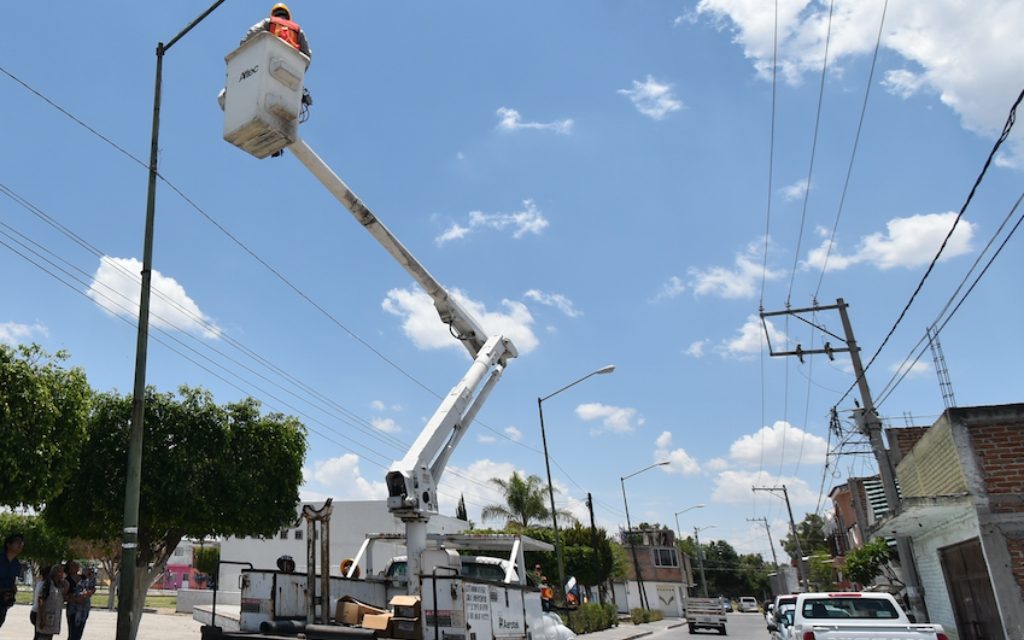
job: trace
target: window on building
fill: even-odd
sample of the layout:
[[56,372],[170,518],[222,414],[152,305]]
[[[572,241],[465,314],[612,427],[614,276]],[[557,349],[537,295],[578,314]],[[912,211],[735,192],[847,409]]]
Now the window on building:
[[173,556],[177,557],[181,557],[185,555],[185,549],[181,547],[176,547],[174,551],[173,552]]
[[303,538],[303,531],[300,529],[296,529],[294,532],[294,539],[297,540],[302,540]]
[[654,565],[657,567],[679,567],[677,551],[675,548],[654,548],[652,551]]
[[286,530],[282,530],[279,535],[280,540],[287,540],[288,538],[288,531]]

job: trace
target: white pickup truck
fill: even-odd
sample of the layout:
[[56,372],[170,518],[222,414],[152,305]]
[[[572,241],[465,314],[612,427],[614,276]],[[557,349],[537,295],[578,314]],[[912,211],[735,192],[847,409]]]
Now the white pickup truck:
[[716,598],[695,598],[689,597],[684,600],[684,613],[690,634],[695,634],[697,629],[716,629],[720,635],[726,635],[726,615],[723,611],[720,599]]
[[949,640],[940,624],[913,624],[890,594],[861,592],[857,593],[807,593],[797,595],[791,635],[794,640]]

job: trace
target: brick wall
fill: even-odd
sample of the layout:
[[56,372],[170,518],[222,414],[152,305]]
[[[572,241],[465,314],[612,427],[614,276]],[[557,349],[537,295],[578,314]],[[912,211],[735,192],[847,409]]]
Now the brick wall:
[[930,427],[924,427],[889,428],[885,430],[892,454],[894,463],[897,463],[910,452],[917,443],[927,432]]
[[985,487],[990,499],[990,510],[996,513],[1024,513],[1024,424],[1020,423],[971,425],[968,430],[977,461],[981,470]]
[[1011,569],[1015,579],[1022,592],[1024,592],[1024,537],[1013,537],[1007,536],[1007,545],[1011,561]]

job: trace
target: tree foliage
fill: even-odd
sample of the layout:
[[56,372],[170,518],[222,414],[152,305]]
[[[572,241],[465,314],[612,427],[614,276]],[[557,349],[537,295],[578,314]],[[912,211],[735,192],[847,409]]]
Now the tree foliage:
[[19,558],[32,564],[36,567],[55,563],[66,559],[68,554],[68,539],[52,528],[38,515],[21,514],[8,512],[0,514],[0,540],[13,533],[21,533],[24,537],[25,541],[23,550]]
[[196,570],[212,578],[215,582],[219,580],[219,576],[220,548],[216,546],[201,546],[194,549],[193,565]]
[[[503,518],[506,530],[524,530],[536,526],[545,525],[551,521],[551,514],[547,504],[546,487],[541,478],[535,475],[524,477],[514,471],[510,479],[494,478],[489,481],[499,488],[503,496],[504,503],[487,505],[481,510],[481,517],[484,521]],[[557,516],[562,519],[575,522],[575,518],[568,512],[559,509]]]
[[[800,543],[804,556],[809,556],[819,554],[828,554],[829,548],[826,539],[824,518],[814,513],[808,513],[802,521],[797,524],[797,531],[800,537]],[[798,560],[797,547],[791,531],[782,540],[781,544],[792,560]]]
[[[294,522],[306,445],[304,428],[296,419],[278,414],[260,415],[260,404],[251,398],[222,406],[215,404],[209,391],[182,386],[177,395],[147,390],[141,485],[139,540],[135,589],[137,607],[141,608],[146,590],[165,569],[167,559],[184,535],[200,539],[217,536],[271,535]],[[46,505],[43,517],[58,530],[91,540],[119,539],[122,520],[132,398],[112,392],[95,396],[81,460],[63,491]]]
[[79,368],[65,369],[59,364],[68,358],[63,351],[51,356],[36,345],[15,347],[0,344],[0,420],[0,433],[4,433],[4,446],[0,448],[0,467],[3,471],[3,480],[0,484],[0,505],[38,507],[58,495],[72,476],[83,445],[91,394],[85,374]]
[[890,563],[894,555],[886,539],[880,537],[872,540],[861,547],[850,551],[845,556],[844,573],[848,579],[864,586],[870,585],[879,577],[885,575],[890,584],[899,583]]

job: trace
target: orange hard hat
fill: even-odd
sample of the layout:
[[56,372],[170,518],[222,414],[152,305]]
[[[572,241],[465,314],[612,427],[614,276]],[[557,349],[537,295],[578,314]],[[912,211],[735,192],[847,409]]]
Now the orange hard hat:
[[287,5],[282,2],[278,2],[271,8],[270,15],[275,16],[282,12],[284,13],[284,19],[291,20],[291,14],[289,9]]

